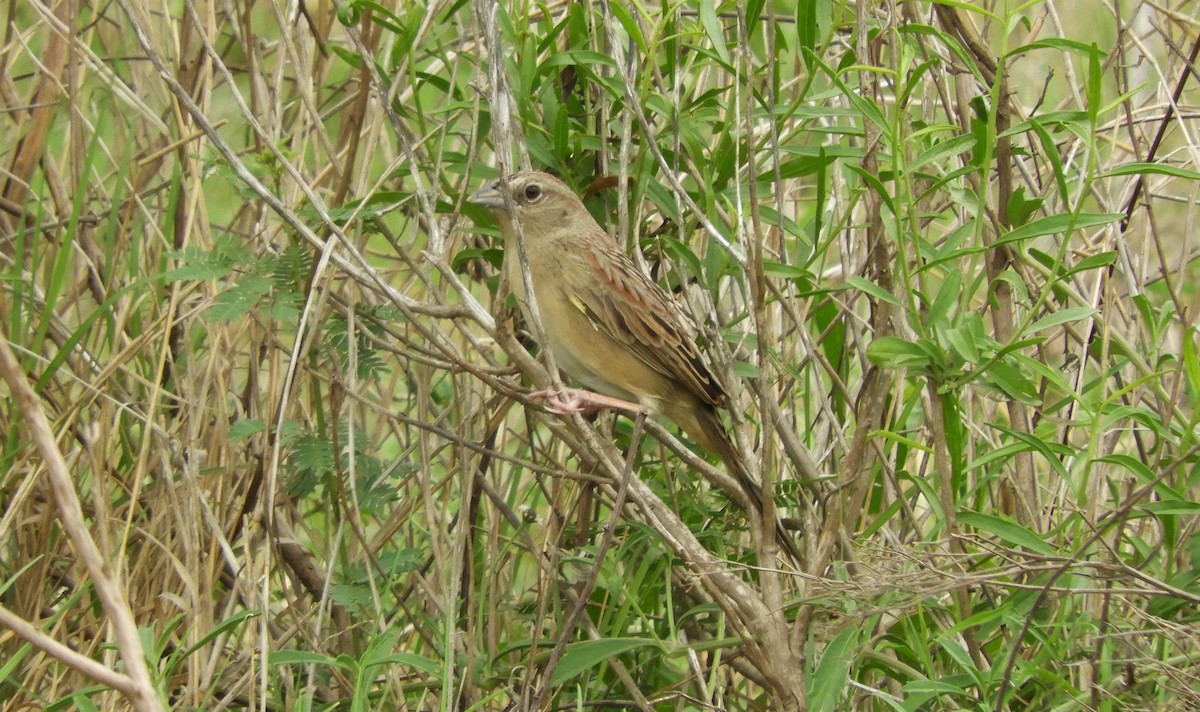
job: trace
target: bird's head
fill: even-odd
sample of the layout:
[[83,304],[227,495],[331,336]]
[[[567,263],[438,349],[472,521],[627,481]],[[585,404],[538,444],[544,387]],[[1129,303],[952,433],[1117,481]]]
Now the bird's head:
[[547,173],[527,171],[510,174],[507,178],[489,182],[473,193],[467,200],[487,208],[501,221],[503,227],[507,221],[517,223],[526,238],[555,234],[569,221],[580,215],[588,215],[581,201],[565,183]]

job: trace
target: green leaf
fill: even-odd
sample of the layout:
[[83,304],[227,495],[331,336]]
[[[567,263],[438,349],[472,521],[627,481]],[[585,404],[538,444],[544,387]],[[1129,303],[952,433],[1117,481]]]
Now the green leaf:
[[1026,198],[1024,186],[1018,186],[1010,197],[1007,208],[1008,219],[1013,226],[1018,227],[1025,225],[1034,212],[1041,208],[1044,200],[1040,197]]
[[853,287],[863,292],[880,300],[898,306],[902,303],[894,296],[875,283],[871,281],[856,275],[852,275],[847,278],[847,283]]
[[1082,213],[1077,215],[1065,214],[1057,214],[1040,219],[1013,230],[1002,236],[997,240],[996,244],[1007,244],[1040,236],[1060,234],[1109,224],[1124,218],[1122,213]]
[[965,362],[974,364],[982,361],[982,356],[973,335],[969,329],[961,328],[953,328],[941,332],[943,336],[953,349]]
[[725,38],[725,31],[716,10],[715,0],[701,0],[699,11],[700,21],[719,58],[726,66],[731,68],[731,62]]
[[799,0],[796,6],[796,31],[802,55],[805,59],[806,65],[811,68],[809,61],[809,54],[815,52],[819,28],[817,20],[817,8],[818,0]]
[[1089,58],[1089,72],[1087,84],[1087,91],[1088,95],[1087,108],[1090,122],[1095,125],[1099,112],[1102,107],[1103,85],[1103,69],[1101,63],[1102,54],[1097,46],[1092,44]]
[[993,515],[967,510],[961,510],[958,514],[959,522],[980,530],[986,531],[996,536],[1011,545],[1018,546],[1043,555],[1052,556],[1058,552],[1033,532],[1021,525],[1008,519]]
[[1118,254],[1114,251],[1106,251],[1086,258],[1078,262],[1071,268],[1070,273],[1073,274],[1109,266],[1115,262]]
[[265,431],[266,427],[265,421],[261,419],[241,419],[230,425],[229,432],[229,436],[231,440],[236,441],[244,440],[254,435]]
[[[0,666],[0,680],[8,681],[15,670],[20,664],[33,650],[32,646],[28,643],[23,643],[15,652],[11,652],[11,657]],[[8,643],[15,648],[17,643],[11,641]]]
[[1196,502],[1188,500],[1178,499],[1174,500],[1166,500],[1144,503],[1138,508],[1156,516],[1187,516],[1200,514],[1200,502]]
[[1096,50],[1095,45],[1063,38],[1047,38],[1016,47],[1007,54],[1008,59],[1033,50],[1045,48],[1070,51],[1091,56]]
[[658,641],[642,638],[609,638],[607,639],[582,641],[568,645],[548,684],[551,688],[560,685],[610,658],[636,649],[649,647],[662,649]]
[[796,281],[803,285],[810,285],[815,277],[810,270],[802,266],[777,262],[769,260],[763,260],[763,274],[768,277],[778,279],[791,280]]
[[411,653],[402,653],[392,653],[376,657],[372,656],[368,659],[364,658],[364,666],[401,665],[413,668],[434,677],[440,677],[443,668],[437,661]]
[[1112,177],[1132,175],[1144,175],[1148,174],[1163,175],[1190,180],[1200,180],[1200,172],[1163,164],[1140,162],[1135,162],[1117,166],[1117,167],[1102,174],[1098,177]]
[[325,654],[302,650],[277,650],[268,652],[268,666],[317,664],[322,665],[337,665],[337,660],[333,657]]
[[1060,368],[1052,367],[1036,359],[1018,353],[1008,354],[1006,358],[1013,359],[1015,367],[1029,370],[1032,374],[1039,375],[1060,390],[1075,397],[1071,386],[1066,379],[1064,373]]
[[208,314],[214,321],[223,322],[233,321],[243,317],[253,310],[272,289],[273,283],[270,277],[258,275],[251,275],[218,296]]
[[[328,47],[340,58],[354,69],[360,71],[363,67],[363,60],[359,54],[331,42]],[[348,21],[342,20],[342,14],[339,7],[339,19],[345,26],[352,26],[357,24],[357,17],[349,18]],[[342,7],[353,5],[353,3],[345,3]]]
[[628,8],[622,2],[614,2],[609,5],[610,10],[627,33],[637,45],[641,53],[646,53],[647,49],[646,42],[640,27],[636,20],[629,12]]
[[874,340],[867,347],[868,358],[873,362],[881,366],[897,368],[928,367],[932,362],[928,351],[916,343],[894,336],[886,336]]
[[601,53],[589,50],[570,50],[556,53],[549,58],[543,63],[542,68],[550,68],[564,66],[583,66],[596,65],[615,70],[616,64],[612,57]]
[[1143,483],[1147,484],[1155,482],[1157,478],[1153,472],[1141,461],[1128,455],[1116,454],[1096,459],[1096,462],[1112,464],[1125,468],[1129,471]]
[[732,370],[737,377],[743,379],[756,379],[762,376],[761,371],[758,367],[751,363],[739,360],[732,363]]
[[1010,397],[1023,403],[1031,405],[1038,405],[1038,393],[1025,373],[1002,361],[997,361],[990,364],[986,370],[986,379],[993,385]]
[[1049,329],[1059,325],[1081,320],[1089,317],[1095,314],[1097,310],[1091,307],[1081,306],[1063,309],[1050,314],[1031,324],[1022,334],[1023,338],[1035,333]]
[[952,309],[958,302],[961,290],[961,271],[957,269],[951,269],[946,272],[945,278],[938,291],[937,296],[930,307],[926,317],[928,324],[936,325],[947,319]]
[[846,168],[860,177],[881,199],[886,206],[889,212],[893,215],[898,215],[892,197],[885,187],[882,181],[876,176],[868,172],[859,166],[855,165],[847,165]]
[[976,135],[966,134],[947,140],[935,141],[931,148],[914,158],[908,169],[910,173],[914,172],[926,165],[933,164],[940,164],[947,158],[971,151],[977,142]]
[[811,688],[807,707],[815,712],[825,712],[829,710],[842,709],[841,701],[847,686],[848,674],[854,651],[858,644],[858,639],[863,629],[856,625],[848,625],[826,645],[816,668],[809,677]]

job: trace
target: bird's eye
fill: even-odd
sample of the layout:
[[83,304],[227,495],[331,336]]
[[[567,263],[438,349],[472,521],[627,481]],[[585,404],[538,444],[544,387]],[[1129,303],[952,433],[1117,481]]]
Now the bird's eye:
[[535,184],[530,184],[524,190],[525,199],[531,202],[537,200],[542,194],[542,190],[540,186]]

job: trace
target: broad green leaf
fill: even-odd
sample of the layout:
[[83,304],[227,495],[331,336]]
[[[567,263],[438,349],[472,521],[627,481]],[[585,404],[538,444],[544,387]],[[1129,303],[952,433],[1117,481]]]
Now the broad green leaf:
[[895,336],[889,336],[876,339],[867,346],[867,355],[875,363],[882,366],[897,368],[923,367],[931,365],[932,360],[927,351],[916,343]]
[[1018,227],[1027,224],[1029,219],[1043,204],[1043,198],[1036,196],[1026,199],[1024,186],[1018,186],[1010,197],[1007,208],[1008,219],[1011,225]]
[[1026,404],[1034,405],[1038,404],[1038,394],[1032,383],[1025,373],[1002,361],[995,361],[988,366],[985,373],[986,379],[1010,397]]
[[809,709],[815,712],[823,712],[842,708],[841,702],[846,690],[849,669],[862,629],[855,625],[849,625],[829,642],[821,653],[820,661],[810,677]]
[[975,364],[982,360],[982,356],[977,344],[969,330],[961,328],[952,328],[941,332],[943,336],[953,349],[965,362]]

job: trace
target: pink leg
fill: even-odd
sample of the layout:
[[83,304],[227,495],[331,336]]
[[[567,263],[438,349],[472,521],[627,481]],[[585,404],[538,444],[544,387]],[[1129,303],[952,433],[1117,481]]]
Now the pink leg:
[[546,399],[548,411],[560,415],[568,415],[576,413],[590,414],[607,409],[625,410],[634,414],[644,409],[640,404],[581,389],[567,388],[560,392],[554,389],[547,389],[531,392],[529,397],[539,399]]

